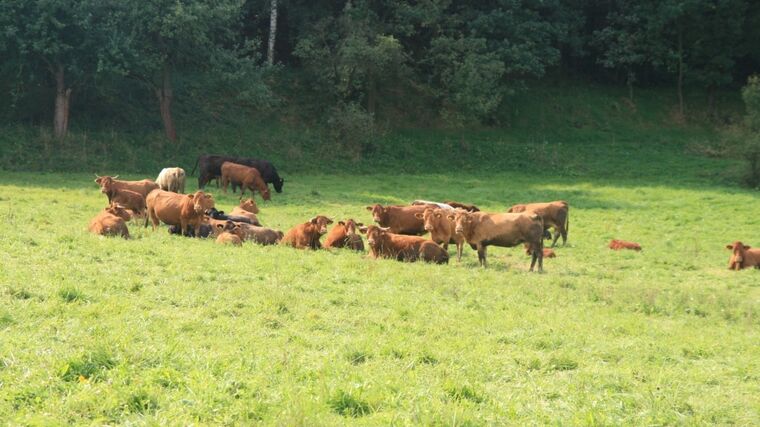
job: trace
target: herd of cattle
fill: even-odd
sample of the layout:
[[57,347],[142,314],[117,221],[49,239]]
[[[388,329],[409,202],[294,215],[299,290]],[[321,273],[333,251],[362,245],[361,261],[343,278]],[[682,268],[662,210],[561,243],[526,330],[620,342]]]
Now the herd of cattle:
[[[129,237],[127,222],[136,217],[145,218],[145,228],[150,222],[155,230],[161,222],[168,224],[170,233],[196,237],[214,237],[218,243],[240,245],[246,240],[263,245],[280,244],[302,249],[345,248],[364,252],[364,242],[359,233],[366,235],[370,256],[410,262],[421,260],[436,263],[449,263],[448,244],[454,244],[460,261],[465,242],[477,251],[480,265],[485,266],[487,246],[513,247],[523,244],[531,257],[530,272],[538,265],[538,272],[543,271],[543,258],[556,256],[553,250],[544,248],[543,239],[552,239],[550,229],[554,231],[552,248],[560,238],[566,244],[569,225],[569,204],[563,201],[514,205],[503,213],[487,213],[472,205],[452,201],[436,202],[419,200],[405,206],[384,206],[377,204],[366,207],[376,225],[365,225],[352,219],[337,222],[328,233],[328,225],[333,224],[333,219],[319,215],[284,232],[263,226],[258,219],[259,209],[253,197],[257,191],[265,201],[272,199],[267,185],[272,183],[277,194],[282,192],[284,181],[270,162],[256,159],[205,155],[199,157],[194,170],[199,167],[198,192],[184,195],[186,175],[182,168],[164,168],[155,180],[128,181],[118,180],[118,176],[97,176],[96,182],[108,199],[108,206],[90,221],[89,230],[95,234]],[[241,190],[240,204],[227,214],[216,209],[213,197],[202,189],[212,180],[220,181],[225,194],[230,183],[234,193],[239,186]],[[753,249],[738,241],[726,246],[732,252],[728,268],[737,270],[753,267],[760,268],[760,249]],[[608,247],[613,250],[626,249],[641,250],[640,244],[613,239]],[[243,199],[245,189],[251,190],[252,198]],[[420,236],[430,233],[430,240]],[[327,233],[324,244],[319,240]]]

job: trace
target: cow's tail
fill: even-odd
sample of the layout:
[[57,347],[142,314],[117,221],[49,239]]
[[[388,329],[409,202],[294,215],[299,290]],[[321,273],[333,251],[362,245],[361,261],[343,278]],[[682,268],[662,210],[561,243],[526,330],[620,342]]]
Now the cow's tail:
[[194,166],[192,170],[190,175],[192,176],[194,174],[197,167],[199,163],[200,157],[199,155],[196,159],[195,165]]
[[566,236],[569,232],[569,222],[570,224],[569,215],[569,210],[568,208],[566,215],[565,232]]

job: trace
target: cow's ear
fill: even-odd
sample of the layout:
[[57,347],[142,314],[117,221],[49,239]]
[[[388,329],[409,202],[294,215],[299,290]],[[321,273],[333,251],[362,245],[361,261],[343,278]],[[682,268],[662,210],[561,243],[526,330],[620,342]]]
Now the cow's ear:
[[752,247],[748,245],[743,245],[743,248],[746,250],[750,249]]
[[327,221],[326,224],[332,224],[334,221],[331,219],[330,218],[326,218]]
[[442,214],[441,213],[437,213],[435,214],[436,218],[441,218],[442,216]]
[[362,223],[356,223],[355,225],[359,227],[363,227],[365,225]]
[[364,226],[360,226],[359,229],[360,233],[365,234],[367,233],[368,229],[368,227]]
[[346,225],[344,221],[338,221],[338,224],[344,226]]
[[317,217],[315,217],[309,220],[309,222],[313,224],[316,224],[317,222]]
[[733,250],[733,246],[732,244],[728,244],[727,246],[726,244],[726,248],[729,250]]
[[225,225],[220,223],[218,224],[216,224],[216,228],[220,229],[221,230],[223,229]]
[[421,213],[415,213],[414,216],[418,219],[423,219],[423,214]]
[[390,227],[378,227],[381,231],[388,232],[390,229]]
[[372,211],[373,210],[373,206],[366,206],[366,210],[368,211]]
[[456,220],[455,219],[455,215],[449,214],[451,215],[447,215],[447,218],[452,221]]
[[192,200],[194,199],[195,195],[191,193],[192,194],[188,194],[185,196]]

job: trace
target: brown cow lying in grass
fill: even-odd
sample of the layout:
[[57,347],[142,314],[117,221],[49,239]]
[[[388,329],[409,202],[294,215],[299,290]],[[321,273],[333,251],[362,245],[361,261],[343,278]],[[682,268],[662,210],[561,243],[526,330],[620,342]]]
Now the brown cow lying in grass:
[[126,223],[130,218],[129,212],[121,205],[112,202],[112,203],[91,220],[89,224],[88,230],[93,233],[106,236],[111,236],[120,235],[127,240],[130,237]]
[[245,235],[240,225],[231,221],[227,221],[223,224],[216,224],[215,226],[217,233],[216,244],[231,244],[237,246],[242,246]]
[[629,249],[632,250],[641,251],[642,249],[638,243],[625,241],[621,240],[614,239],[609,243],[609,248],[613,250]]
[[146,199],[148,216],[146,218],[145,227],[147,227],[149,219],[152,223],[154,231],[159,224],[159,220],[169,225],[179,225],[181,230],[185,232],[188,226],[193,226],[194,236],[200,236],[200,229],[205,217],[205,211],[214,207],[214,201],[211,195],[200,191],[186,195],[160,190],[153,190]]
[[733,252],[729,260],[729,269],[734,270],[739,270],[747,268],[760,268],[760,249],[753,249],[749,246],[745,245],[740,240],[726,246],[726,248]]
[[469,204],[466,204],[454,201],[445,201],[442,203],[444,203],[452,207],[452,208],[456,208],[463,209],[469,212],[479,212],[480,210],[477,206]]
[[245,166],[230,162],[224,162],[221,167],[221,178],[223,191],[227,193],[227,187],[231,182],[238,183],[241,187],[241,197],[246,189],[250,189],[254,195],[257,190],[261,194],[264,200],[270,200],[271,198],[269,190],[260,173],[256,168]]
[[444,251],[448,251],[448,247],[449,243],[455,243],[457,251],[457,260],[460,261],[465,240],[463,236],[455,232],[455,224],[447,217],[453,212],[450,210],[429,207],[421,214],[415,214],[416,217],[423,220],[425,230],[430,233],[431,240],[437,244],[442,245]]
[[361,233],[366,234],[371,255],[375,258],[385,258],[394,259],[400,261],[413,262],[419,260],[441,264],[448,263],[449,258],[448,253],[435,243],[418,236],[413,236],[391,233],[389,228],[370,225],[372,226],[360,227]]
[[[556,258],[556,254],[553,249],[548,248],[544,248],[543,251],[543,257],[546,258]],[[532,252],[530,248],[529,245],[526,245],[526,254],[531,256]]]
[[276,230],[270,228],[247,224],[239,224],[244,234],[245,240],[251,241],[258,244],[265,245],[273,245],[279,243],[282,239],[284,235],[282,231]]
[[372,213],[374,221],[381,227],[388,227],[391,233],[397,234],[414,235],[420,235],[425,234],[424,224],[422,219],[417,218],[415,214],[424,212],[428,205],[400,206],[388,206],[384,207],[379,204],[372,205],[365,208]]
[[339,221],[330,231],[327,236],[323,246],[326,248],[348,248],[357,251],[363,251],[364,249],[363,241],[360,235],[357,234],[357,228],[364,225],[361,223],[357,223],[352,219],[348,219],[345,221]]
[[136,181],[129,181],[117,180],[118,176],[97,176],[95,182],[101,187],[101,191],[107,195],[110,204],[112,198],[113,192],[124,189],[133,191],[140,194],[145,198],[152,191],[159,188],[157,184],[151,180],[147,179]]
[[254,199],[250,198],[244,200],[241,198],[239,205],[235,207],[231,210],[230,215],[236,216],[240,216],[248,218],[252,224],[256,225],[261,226],[256,214],[259,214],[259,209]]
[[563,201],[555,201],[553,202],[541,203],[519,204],[514,205],[507,211],[511,213],[520,213],[524,212],[531,213],[536,213],[540,215],[544,222],[544,226],[547,231],[552,226],[555,231],[552,244],[554,248],[561,234],[563,241],[563,245],[566,244],[568,229],[569,231],[569,206],[567,202]]
[[483,267],[487,267],[486,254],[487,246],[513,247],[523,243],[529,243],[532,253],[530,271],[534,271],[534,266],[538,261],[538,271],[543,272],[543,222],[540,215],[532,213],[515,213],[493,214],[481,212],[467,212],[461,210],[449,215],[449,219],[455,222],[455,229],[456,233],[462,234],[466,240],[478,253],[479,262]]
[[327,225],[331,224],[333,221],[327,217],[321,215],[311,219],[307,222],[294,227],[284,234],[279,244],[291,246],[299,249],[303,249],[307,248],[316,250],[321,248],[320,237],[327,232]]

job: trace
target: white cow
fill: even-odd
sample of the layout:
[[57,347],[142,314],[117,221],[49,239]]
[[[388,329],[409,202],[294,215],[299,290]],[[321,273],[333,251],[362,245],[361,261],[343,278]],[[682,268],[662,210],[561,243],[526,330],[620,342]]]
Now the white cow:
[[156,182],[162,190],[174,192],[183,194],[185,191],[185,185],[186,175],[184,169],[177,167],[171,168],[164,168],[157,177]]

